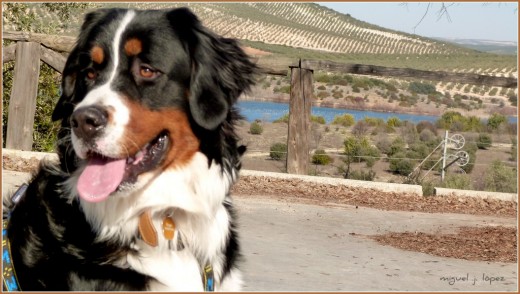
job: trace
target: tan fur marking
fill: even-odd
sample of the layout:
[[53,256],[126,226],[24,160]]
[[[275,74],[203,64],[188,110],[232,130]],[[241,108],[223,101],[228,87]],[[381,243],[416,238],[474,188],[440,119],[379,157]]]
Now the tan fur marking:
[[166,109],[157,111],[153,111],[137,103],[126,100],[125,102],[130,110],[130,119],[124,135],[125,140],[123,149],[128,150],[128,154],[132,155],[136,153],[146,144],[151,141],[163,131],[167,131],[170,142],[170,149],[161,167],[162,169],[178,167],[187,164],[199,149],[199,141],[192,131],[187,115],[183,111],[176,109]]
[[104,53],[103,49],[99,46],[95,45],[91,50],[90,55],[91,53],[91,58],[94,63],[99,64],[103,63],[104,59]]
[[129,56],[133,56],[137,55],[142,52],[142,41],[136,38],[132,38],[128,40],[127,41],[124,47],[126,55]]

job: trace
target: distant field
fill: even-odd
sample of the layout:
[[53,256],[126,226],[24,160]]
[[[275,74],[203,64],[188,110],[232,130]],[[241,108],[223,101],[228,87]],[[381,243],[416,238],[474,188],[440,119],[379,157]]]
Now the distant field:
[[[69,35],[76,35],[85,11],[101,7],[129,7],[145,9],[156,9],[188,6],[196,13],[205,25],[222,35],[240,39],[245,45],[273,53],[270,57],[262,57],[277,64],[284,60],[294,60],[298,58],[333,60],[339,62],[358,63],[397,67],[404,67],[428,70],[438,70],[485,73],[503,75],[515,75],[517,71],[516,55],[500,55],[485,53],[455,45],[451,42],[426,38],[419,36],[391,30],[370,24],[313,3],[246,3],[91,3],[90,8],[73,15],[71,21],[59,32]],[[64,27],[58,16],[44,8],[39,3],[32,3],[29,8],[39,16],[41,24],[53,27]],[[5,23],[5,27],[9,29],[9,23]]]
[[[57,30],[60,34],[76,35],[85,12],[99,7],[124,7],[146,9],[156,9],[188,6],[196,13],[205,25],[222,35],[240,39],[243,45],[267,52],[254,57],[262,59],[258,62],[267,67],[284,69],[299,58],[395,67],[483,74],[511,77],[518,77],[517,54],[491,54],[458,46],[448,41],[431,39],[387,29],[364,22],[313,3],[245,3],[91,3],[89,8],[73,14],[69,23],[64,24],[59,21],[59,17],[38,3],[29,4],[30,10],[36,14],[43,26],[62,29]],[[504,98],[511,95],[510,89],[480,87],[447,83],[438,83],[437,88],[454,92],[481,94],[487,96],[499,96]],[[9,23],[5,23],[5,27],[9,30]]]
[[329,60],[339,62],[369,64],[384,66],[412,68],[426,70],[437,70],[463,72],[487,73],[495,75],[509,76],[509,74],[516,77],[517,69],[516,62],[517,58],[516,55],[498,55],[473,51],[473,52],[462,53],[450,55],[427,54],[423,55],[415,54],[377,54],[359,53],[355,54],[349,53],[334,53],[316,50],[312,50],[272,44],[268,44],[246,40],[241,40],[244,45],[273,53],[271,56],[263,56],[262,58],[266,60],[272,59],[274,64],[278,63],[282,60],[294,60],[298,58],[309,59]]

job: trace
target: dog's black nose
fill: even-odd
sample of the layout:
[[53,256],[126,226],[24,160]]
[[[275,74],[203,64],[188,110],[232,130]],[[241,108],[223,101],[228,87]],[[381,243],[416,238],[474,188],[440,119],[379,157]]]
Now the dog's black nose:
[[107,125],[108,119],[108,115],[107,111],[102,108],[95,106],[91,106],[87,107],[83,107],[76,110],[73,112],[71,120],[71,125],[74,132],[78,137],[87,140],[91,139],[97,136],[103,128]]

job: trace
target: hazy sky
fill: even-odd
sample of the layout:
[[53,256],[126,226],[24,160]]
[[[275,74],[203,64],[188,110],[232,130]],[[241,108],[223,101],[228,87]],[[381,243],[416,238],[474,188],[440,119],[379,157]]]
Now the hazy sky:
[[[344,2],[316,2],[320,4],[363,21],[387,28],[409,33],[413,33],[426,37],[460,38],[467,39],[483,39],[501,41],[518,41],[518,2],[443,2],[448,6],[448,11],[451,22],[444,16],[438,20],[438,12],[441,7],[441,2]],[[414,32],[414,28],[420,21],[427,9],[429,3],[430,3],[429,13],[417,27]]]

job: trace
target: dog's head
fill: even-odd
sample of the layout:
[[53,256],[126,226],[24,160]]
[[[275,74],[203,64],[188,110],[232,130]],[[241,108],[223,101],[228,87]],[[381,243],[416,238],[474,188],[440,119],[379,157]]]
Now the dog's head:
[[218,36],[202,26],[194,14],[187,9],[145,11],[117,9],[106,9],[87,14],[77,42],[66,63],[62,83],[62,94],[53,114],[53,120],[62,120],[58,146],[62,167],[70,172],[85,166],[78,180],[78,191],[83,198],[92,201],[101,201],[123,184],[135,182],[138,176],[145,173],[179,167],[191,160],[195,153],[202,152],[208,157],[209,163],[213,160],[233,161],[243,150],[236,145],[237,141],[232,125],[237,116],[233,105],[241,93],[252,85],[256,68],[234,40]]

